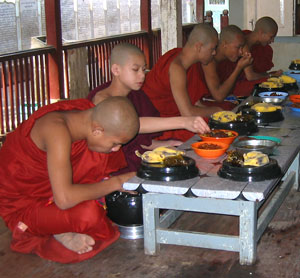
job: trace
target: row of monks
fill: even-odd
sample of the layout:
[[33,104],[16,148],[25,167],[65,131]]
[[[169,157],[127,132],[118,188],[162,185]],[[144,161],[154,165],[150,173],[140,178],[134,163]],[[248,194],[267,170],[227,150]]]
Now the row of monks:
[[282,75],[282,71],[268,72],[272,67],[272,48],[268,45],[273,42],[279,27],[272,18],[264,17],[257,21],[254,31],[243,31],[236,26],[230,25],[223,29],[219,38],[215,29],[207,24],[199,24],[195,26],[183,48],[172,49],[161,57],[148,74],[144,53],[136,46],[126,43],[115,46],[110,57],[112,80],[96,88],[84,99],[57,102],[41,108],[32,115],[13,132],[8,135],[0,151],[0,214],[12,233],[11,249],[23,253],[34,253],[43,258],[63,263],[78,262],[90,258],[118,239],[119,235],[118,229],[107,217],[102,203],[105,196],[116,191],[124,191],[122,185],[134,176],[140,164],[140,158],[135,155],[136,151],[142,153],[160,146],[178,146],[195,134],[209,132],[208,119],[214,112],[233,109],[232,103],[223,100],[229,95],[246,96],[250,94],[255,84],[263,81],[271,75],[276,76]]

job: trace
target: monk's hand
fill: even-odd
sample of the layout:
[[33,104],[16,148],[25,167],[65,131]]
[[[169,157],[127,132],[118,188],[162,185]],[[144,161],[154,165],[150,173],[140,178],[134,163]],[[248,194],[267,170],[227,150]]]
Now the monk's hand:
[[203,118],[199,116],[194,116],[190,117],[186,117],[186,129],[192,132],[197,133],[201,133],[199,134],[210,132],[210,128],[209,127]]
[[117,175],[119,176],[114,176],[114,177],[117,181],[116,180],[118,188],[117,189],[118,191],[127,192],[123,187],[123,184],[136,175],[136,172],[128,172],[128,173]]
[[253,58],[250,52],[244,52],[240,59],[238,61],[238,66],[242,69],[252,64],[253,60]]
[[283,73],[283,71],[282,70],[279,70],[275,71],[269,72],[269,76],[272,77],[278,77],[282,75]]

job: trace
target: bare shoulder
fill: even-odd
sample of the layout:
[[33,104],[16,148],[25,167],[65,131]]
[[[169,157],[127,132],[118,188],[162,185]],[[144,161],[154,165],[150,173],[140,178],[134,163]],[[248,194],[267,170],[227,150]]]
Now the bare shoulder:
[[30,134],[31,138],[36,145],[42,150],[46,151],[48,146],[52,144],[58,144],[62,141],[66,143],[71,139],[69,132],[68,126],[66,121],[65,112],[51,112],[38,119],[37,119],[32,129]]
[[186,71],[180,58],[178,57],[176,57],[171,63],[169,69],[169,74],[185,74],[186,72]]

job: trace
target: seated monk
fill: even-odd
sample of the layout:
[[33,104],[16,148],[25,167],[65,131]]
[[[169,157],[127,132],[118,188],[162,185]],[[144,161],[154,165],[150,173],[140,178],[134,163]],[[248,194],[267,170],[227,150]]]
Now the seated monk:
[[[245,44],[245,38],[243,33],[240,28],[234,25],[229,25],[222,29],[218,46],[217,47],[216,54],[213,59],[210,63],[206,65],[202,65],[203,73],[204,71],[205,80],[212,98],[219,102],[221,102],[231,93],[236,81],[236,80],[245,67],[250,65],[253,60],[250,53],[244,53],[244,56],[242,51]],[[233,71],[227,79],[221,82],[217,71],[217,65],[225,60],[233,62],[237,62],[235,67]]]
[[[214,106],[208,107],[200,103],[199,100],[204,94],[207,94],[207,89],[200,75],[201,73],[199,69],[201,67],[200,63],[207,64],[211,61],[216,52],[215,50],[218,42],[218,35],[215,29],[208,24],[201,23],[195,26],[190,34],[187,42],[183,48],[176,48],[169,51],[162,56],[147,75],[142,89],[148,96],[162,117],[187,116],[195,116],[208,117],[214,113],[223,110],[219,107]],[[193,134],[184,134],[175,130],[176,131],[167,131],[158,139],[166,139],[175,138],[185,140],[190,138]],[[197,67],[194,71],[190,71],[193,66]]]
[[[110,61],[112,77],[112,81],[102,85],[96,88],[88,94],[88,99],[92,100],[95,105],[112,96],[127,96],[134,105],[140,118],[140,127],[139,134],[131,141],[122,147],[128,166],[120,170],[121,172],[130,171],[136,171],[140,165],[141,159],[135,155],[136,149],[142,154],[147,150],[151,150],[159,146],[179,146],[182,142],[178,140],[167,140],[161,141],[154,139],[161,134],[159,131],[181,129],[176,131],[192,136],[196,133],[203,133],[210,130],[205,121],[200,116],[176,117],[165,118],[160,117],[159,113],[153,105],[145,93],[140,89],[144,81],[145,77],[146,63],[144,53],[137,47],[131,44],[123,43],[114,47],[111,53]],[[183,139],[181,137],[176,139]]]
[[83,99],[59,102],[42,107],[21,124],[16,130],[8,135],[0,151],[0,214],[9,228],[12,232],[12,239],[11,248],[15,251],[25,253],[34,253],[43,258],[63,263],[77,262],[90,258],[112,243],[120,236],[117,229],[106,216],[104,209],[99,204],[96,199],[117,190],[122,190],[122,184],[136,174],[132,172],[108,178],[109,174],[126,165],[122,152],[117,152],[121,146],[133,138],[139,130],[139,119],[133,106],[127,98],[121,97],[112,97],[95,106],[89,101]]
[[[276,77],[281,76],[284,71],[280,70],[268,72],[274,65],[272,61],[273,55],[273,51],[270,45],[273,42],[278,30],[278,25],[271,17],[262,17],[256,22],[254,31],[245,30],[244,32],[246,40],[246,43],[243,49],[243,53],[250,52],[253,58],[253,62],[251,66],[246,67],[238,79],[235,87],[233,93],[238,96],[248,96],[252,93],[254,85],[266,81],[266,79],[273,76]],[[225,61],[218,65],[218,70],[221,81],[227,79],[234,69],[237,64],[229,61]]]

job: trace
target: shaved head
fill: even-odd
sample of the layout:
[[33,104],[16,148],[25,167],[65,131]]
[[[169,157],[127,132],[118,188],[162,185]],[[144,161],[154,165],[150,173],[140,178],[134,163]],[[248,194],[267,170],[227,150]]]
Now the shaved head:
[[109,135],[120,136],[125,136],[131,139],[138,133],[139,129],[139,118],[135,109],[133,105],[127,97],[115,96],[114,97],[110,97],[104,100],[98,104],[93,108],[92,117],[92,121],[98,124],[104,129],[104,133]]
[[274,19],[271,18],[266,16],[261,18],[256,22],[254,31],[259,31],[259,30],[263,32],[264,33],[277,33],[278,29],[278,26]]
[[234,25],[229,25],[225,27],[221,30],[220,37],[220,43],[224,42],[229,43],[233,42],[236,38],[238,36],[240,36],[244,38],[244,34],[240,28],[238,26]]
[[198,42],[202,42],[205,45],[212,42],[213,41],[217,38],[218,38],[218,34],[216,30],[209,24],[205,23],[200,23],[195,26],[191,32],[188,38],[187,44],[188,44],[191,46]]
[[113,49],[111,53],[111,56],[110,61],[111,65],[116,64],[120,65],[124,65],[127,61],[127,60],[130,55],[134,55],[143,56],[144,58],[144,54],[141,49],[134,45],[127,43],[121,43],[123,44],[116,45]]

